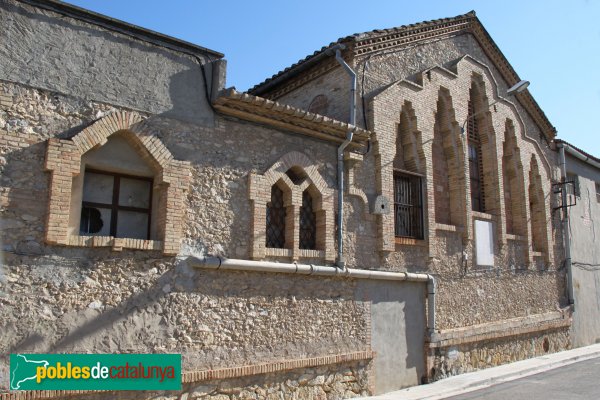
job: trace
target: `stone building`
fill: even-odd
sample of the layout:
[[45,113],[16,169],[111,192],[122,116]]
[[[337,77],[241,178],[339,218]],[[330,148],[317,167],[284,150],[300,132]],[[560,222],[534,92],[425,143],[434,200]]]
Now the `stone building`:
[[[342,38],[344,60],[358,73],[358,124],[349,126],[349,81],[345,71],[326,47],[244,94],[225,87],[226,65],[220,53],[56,1],[4,0],[0,1],[0,205],[2,213],[2,264],[0,272],[0,385],[7,390],[9,352],[182,353],[183,387],[181,393],[111,393],[111,397],[135,398],[344,398],[396,389],[460,373],[569,348],[571,322],[559,214],[552,211],[560,202],[550,186],[560,179],[557,154],[549,146],[556,132],[527,90],[509,98],[506,89],[520,80],[474,14]],[[351,130],[354,138],[342,154],[346,178],[342,228],[337,222],[337,151]],[[1,393],[2,399],[65,397],[68,393]],[[337,231],[342,233],[343,257],[338,256]],[[103,392],[85,398],[106,398]]]
[[[296,107],[309,109],[343,121],[348,119],[348,76],[327,52],[332,45],[343,44],[343,57],[358,75],[358,125],[372,131],[371,149],[350,171],[350,198],[346,204],[349,230],[345,240],[354,243],[346,254],[349,265],[397,271],[422,271],[435,275],[438,285],[436,301],[437,327],[426,343],[428,378],[437,378],[567,348],[569,344],[570,315],[559,214],[553,211],[559,200],[550,186],[560,179],[556,154],[550,146],[556,131],[527,90],[509,97],[506,90],[521,80],[473,13],[458,17],[348,36],[317,52],[251,89],[250,93]],[[377,216],[367,215],[370,206],[382,195],[395,209]],[[412,198],[406,194],[407,181],[418,194]]]

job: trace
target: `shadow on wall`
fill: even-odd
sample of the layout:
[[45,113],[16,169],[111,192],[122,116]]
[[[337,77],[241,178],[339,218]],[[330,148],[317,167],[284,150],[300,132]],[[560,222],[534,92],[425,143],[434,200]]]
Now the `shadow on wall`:
[[[0,11],[9,16],[4,27],[4,37],[9,42],[18,42],[19,46],[5,46],[0,49],[0,69],[3,79],[70,95],[78,98],[95,101],[150,113],[205,126],[213,126],[214,116],[207,99],[200,62],[205,64],[207,56],[202,53],[196,56],[179,52],[89,24],[76,23],[70,18],[56,18],[53,13],[32,12],[30,6],[14,3],[0,2]],[[208,67],[207,76],[210,82],[212,69]]]
[[[179,120],[185,122],[205,126],[213,127],[215,122],[214,113],[209,102],[209,95],[206,90],[202,69],[199,63],[196,68],[178,72],[170,77],[169,90],[172,106],[171,110],[161,113],[160,117]],[[210,80],[208,73],[212,68],[209,65],[206,77],[206,79]]]
[[[322,354],[324,348],[336,348],[340,351],[351,351],[366,346],[360,332],[347,331],[344,335],[326,334],[323,325],[316,341],[300,337],[303,323],[309,310],[316,306],[327,310],[331,313],[340,312],[356,314],[348,318],[357,318],[363,315],[362,308],[356,309],[353,304],[354,282],[332,278],[298,277],[291,279],[288,275],[194,270],[184,262],[179,262],[154,278],[146,288],[137,292],[114,306],[87,307],[87,301],[50,321],[39,317],[45,314],[39,310],[42,306],[33,305],[29,315],[17,322],[9,320],[0,330],[5,346],[4,354],[33,351],[38,352],[137,352],[152,351],[174,337],[182,341],[179,320],[183,306],[197,308],[198,312],[187,315],[194,326],[206,325],[217,335],[225,327],[241,332],[246,328],[245,321],[251,321],[258,326],[272,325],[272,316],[287,314],[293,322],[282,322],[271,327],[278,334],[269,340],[268,348],[255,350],[254,356],[258,358],[288,357],[289,353],[315,355]],[[187,353],[186,358],[196,358],[195,364],[207,365],[213,363],[211,355],[217,355],[225,362],[233,351],[225,341],[208,351],[204,342],[197,352],[183,341],[177,348]],[[68,278],[72,284],[85,285],[87,275],[79,270],[86,268],[80,262],[61,268],[71,271],[53,272],[61,282]],[[103,288],[114,287],[115,296],[127,286],[136,285],[136,280],[116,285],[122,272],[113,273],[115,281],[101,282]],[[219,308],[225,311],[224,322],[211,317]],[[134,277],[148,272],[135,268],[128,272]],[[59,304],[48,302],[54,313],[58,312]],[[127,260],[134,252],[123,252],[123,259]],[[108,268],[90,260],[95,268]],[[66,289],[64,293],[73,293],[74,289]],[[182,293],[189,296],[183,301]],[[192,330],[186,333],[192,335],[196,331]],[[240,319],[238,312],[245,316]],[[237,354],[233,358],[244,357]],[[257,360],[237,360],[248,362]],[[260,342],[259,337],[252,341]],[[328,317],[322,323],[327,324]],[[259,314],[263,308],[266,312]],[[253,317],[247,314],[258,314]]]

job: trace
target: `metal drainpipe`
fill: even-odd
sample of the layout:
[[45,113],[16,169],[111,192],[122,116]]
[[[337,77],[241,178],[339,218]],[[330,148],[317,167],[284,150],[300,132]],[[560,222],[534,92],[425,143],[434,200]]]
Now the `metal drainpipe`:
[[428,321],[427,323],[429,338],[431,339],[436,329],[436,313],[435,309],[436,299],[436,283],[435,278],[431,275],[427,274],[428,278],[427,285],[428,292],[427,299],[427,306],[428,310],[427,317]]
[[[570,235],[569,212],[566,206],[563,210],[563,237],[565,256],[565,266],[567,270],[567,292],[569,304],[573,306],[574,304],[574,294],[572,270],[572,266],[570,242]],[[565,147],[562,143],[558,143],[557,145],[559,149],[559,166],[560,166],[562,182],[566,182],[567,178],[566,160],[565,151]],[[563,187],[561,191],[562,203],[563,206],[567,204],[567,198],[566,187]]]
[[343,235],[344,231],[343,222],[344,176],[344,152],[346,148],[353,139],[354,128],[356,125],[356,101],[355,96],[357,81],[356,74],[352,68],[345,62],[341,54],[341,50],[345,49],[344,45],[339,44],[328,50],[330,52],[335,50],[335,58],[348,74],[351,78],[350,101],[350,110],[349,129],[346,135],[345,141],[338,147],[337,152],[338,193],[338,228],[337,237],[338,251],[336,265],[343,270],[345,269],[345,262],[343,252]]
[[286,263],[233,259],[229,259],[209,256],[201,258],[190,256],[185,261],[193,267],[201,269],[246,271],[273,273],[280,273],[321,276],[337,276],[358,279],[423,282],[427,282],[428,296],[427,309],[428,307],[427,324],[428,333],[430,337],[435,333],[436,329],[435,303],[436,283],[432,275],[421,273],[393,272],[373,270],[355,269],[349,269],[341,270],[335,267],[314,265],[310,264]]

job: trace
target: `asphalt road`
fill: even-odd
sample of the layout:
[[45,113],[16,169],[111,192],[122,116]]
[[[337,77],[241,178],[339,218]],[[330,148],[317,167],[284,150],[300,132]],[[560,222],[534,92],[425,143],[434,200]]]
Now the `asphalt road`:
[[545,372],[458,396],[447,398],[447,400],[470,400],[474,399],[495,400],[600,400],[600,357],[565,366]]

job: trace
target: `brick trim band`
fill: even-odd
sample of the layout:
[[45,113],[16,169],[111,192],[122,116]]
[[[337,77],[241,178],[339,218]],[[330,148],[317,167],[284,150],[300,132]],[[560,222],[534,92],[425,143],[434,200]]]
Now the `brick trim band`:
[[572,325],[572,320],[568,313],[556,312],[549,313],[497,322],[462,328],[445,330],[435,334],[427,345],[430,348],[442,348],[450,346],[501,339],[511,337],[524,335],[532,333],[563,329],[567,329]]
[[[311,358],[301,359],[284,360],[260,364],[218,369],[197,371],[182,372],[182,384],[191,383],[207,380],[220,379],[228,379],[254,375],[270,373],[306,368],[337,364],[355,361],[368,360],[374,358],[375,353],[370,350]],[[0,393],[0,400],[22,400],[51,399],[69,397],[102,392],[113,393],[112,391],[97,391],[99,390],[88,391],[76,390],[70,391],[60,390],[62,391],[47,390],[45,391],[28,391],[8,393]]]
[[185,372],[182,375],[182,383],[189,383],[207,380],[233,378],[284,371],[343,363],[347,362],[372,359],[375,356],[373,351],[368,350],[357,352],[311,358],[301,359],[285,360],[261,364],[249,365],[238,367],[199,371]]

